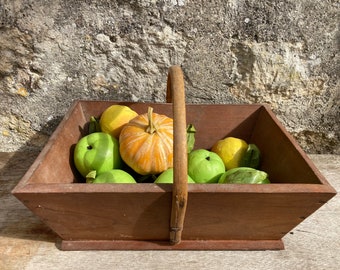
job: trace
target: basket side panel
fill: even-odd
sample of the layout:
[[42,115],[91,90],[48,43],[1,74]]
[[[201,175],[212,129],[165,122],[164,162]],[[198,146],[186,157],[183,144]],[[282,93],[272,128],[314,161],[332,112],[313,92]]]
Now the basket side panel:
[[148,107],[151,106],[153,107],[155,113],[162,114],[164,114],[170,117],[173,117],[172,110],[172,104],[160,103],[144,103],[128,102],[112,100],[113,101],[83,101],[81,102],[85,118],[89,120],[90,116],[100,117],[102,113],[107,108],[112,105],[116,104],[128,106],[139,114],[147,113]]
[[260,114],[255,126],[251,140],[252,142],[256,143],[261,150],[262,155],[261,160],[261,168],[268,173],[271,182],[280,183],[300,183],[321,184],[320,177],[322,176],[315,173],[316,169],[312,164],[307,162],[308,157],[303,152],[297,143],[278,121],[272,113],[267,110],[263,109]]
[[54,231],[64,240],[158,240],[167,240],[169,237],[169,226],[171,203],[171,192],[135,193],[118,193],[45,193],[41,194],[27,193],[17,194],[18,198],[25,203],[28,208]]
[[300,223],[330,198],[329,194],[287,193],[280,194],[268,193],[190,193],[189,196],[187,212],[183,234],[183,239],[198,240],[279,240],[292,229]]
[[75,169],[73,165],[73,150],[77,142],[86,132],[84,129],[86,121],[80,104],[78,103],[64,118],[63,120],[50,138],[46,146],[44,147],[43,152],[34,163],[38,166],[30,177],[29,183],[69,183],[76,182],[76,179],[80,177],[78,172]]
[[233,105],[187,105],[187,123],[190,123],[194,125],[197,131],[195,135],[195,149],[203,148],[206,149],[211,149],[211,148],[215,142],[228,136],[232,136],[242,138],[247,141],[250,139],[253,129],[257,119],[260,106],[258,105],[241,105],[237,106]]

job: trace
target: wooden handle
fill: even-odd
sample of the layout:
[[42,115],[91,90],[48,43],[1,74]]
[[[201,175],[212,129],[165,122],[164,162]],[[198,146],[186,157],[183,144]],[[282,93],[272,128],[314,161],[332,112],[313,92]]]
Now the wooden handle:
[[181,240],[182,233],[187,203],[188,194],[187,189],[187,150],[186,127],[186,117],[185,94],[183,73],[179,66],[171,66],[168,73],[167,88],[167,96],[166,100],[173,103],[174,134],[174,181],[172,193],[172,205],[170,225],[170,244],[178,244]]

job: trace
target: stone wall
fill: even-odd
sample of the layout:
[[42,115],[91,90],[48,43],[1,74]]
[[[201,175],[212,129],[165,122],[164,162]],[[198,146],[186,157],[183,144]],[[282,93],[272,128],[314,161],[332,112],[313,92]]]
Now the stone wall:
[[1,151],[10,151],[28,148],[41,148],[62,118],[74,99],[91,99],[164,102],[167,70],[170,65],[177,64],[182,66],[185,76],[188,103],[268,103],[277,116],[307,153],[340,153],[339,144],[340,123],[339,100],[339,33],[338,24],[339,2],[335,0],[297,0],[275,1],[241,0],[218,0],[204,1],[182,0],[119,1],[105,0],[90,1],[86,0],[0,0],[0,118],[1,124],[0,139]]

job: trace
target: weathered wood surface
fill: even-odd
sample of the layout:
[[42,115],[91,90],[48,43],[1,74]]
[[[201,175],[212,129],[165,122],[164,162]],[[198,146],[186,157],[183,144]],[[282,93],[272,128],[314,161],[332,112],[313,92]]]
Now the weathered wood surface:
[[[222,269],[228,266],[229,269],[337,269],[340,264],[340,257],[338,253],[340,249],[340,199],[338,194],[332,199],[283,238],[285,245],[285,250],[275,251],[90,251],[62,252],[57,247],[58,237],[39,220],[16,199],[12,196],[10,192],[33,162],[38,153],[34,152],[19,152],[15,153],[0,153],[0,269],[28,269],[157,269],[177,269],[184,266],[188,269]],[[311,155],[312,159],[321,172],[336,190],[340,192],[340,156],[328,155]]]

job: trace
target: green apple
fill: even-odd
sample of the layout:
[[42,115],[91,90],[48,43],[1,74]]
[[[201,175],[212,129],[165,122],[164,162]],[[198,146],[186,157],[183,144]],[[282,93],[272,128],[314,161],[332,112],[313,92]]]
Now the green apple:
[[98,175],[108,170],[120,168],[122,163],[119,151],[119,144],[118,140],[109,134],[101,132],[95,132],[81,138],[78,142],[75,147],[74,154],[74,160],[75,166],[82,176],[86,177],[89,172],[95,170]]
[[[161,184],[165,183],[170,184],[174,183],[173,182],[173,168],[170,168],[166,170],[159,175],[154,182],[154,183]],[[188,183],[195,183],[193,179],[188,175]]]
[[191,178],[197,183],[217,183],[220,177],[225,171],[225,167],[222,159],[215,153],[205,149],[198,149],[191,152],[188,156],[188,173]]
[[95,172],[93,175],[91,171],[87,177],[87,182],[90,183],[96,183],[94,184],[101,183],[137,183],[133,177],[128,173],[123,170],[119,169],[113,169],[102,173],[98,175],[97,176]]

